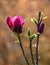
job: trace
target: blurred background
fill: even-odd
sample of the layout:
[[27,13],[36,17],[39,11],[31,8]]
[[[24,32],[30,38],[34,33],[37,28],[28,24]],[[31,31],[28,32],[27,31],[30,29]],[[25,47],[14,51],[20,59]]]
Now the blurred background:
[[[7,16],[13,17],[17,15],[21,15],[25,20],[25,23],[23,27],[23,32],[21,38],[22,38],[23,46],[24,49],[27,57],[30,63],[30,65],[32,65],[31,60],[30,52],[29,47],[29,42],[28,37],[27,39],[25,35],[27,35],[27,29],[30,28],[33,35],[33,33],[36,33],[36,25],[35,24],[31,22],[30,18],[33,17],[37,18],[38,16],[38,12],[40,11],[45,14],[46,17],[47,15],[48,19],[44,21],[45,25],[45,28],[43,34],[42,33],[40,37],[39,48],[39,65],[50,65],[50,0],[0,0],[0,65],[27,65],[22,53],[21,49],[20,48],[19,43],[15,43],[16,40],[18,40],[16,36],[12,36],[13,32],[9,29],[6,23],[6,20]],[[33,53],[35,57],[35,46],[33,49],[34,53]],[[33,43],[36,43],[34,41],[36,40],[34,40]]]

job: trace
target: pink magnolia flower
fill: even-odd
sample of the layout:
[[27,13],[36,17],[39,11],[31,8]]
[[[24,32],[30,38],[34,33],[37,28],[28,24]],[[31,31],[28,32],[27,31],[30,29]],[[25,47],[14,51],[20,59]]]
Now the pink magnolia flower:
[[16,16],[12,18],[8,17],[7,16],[7,21],[6,21],[8,25],[9,28],[14,32],[18,33],[18,34],[22,33],[22,27],[24,23],[24,21],[22,17],[23,16]]

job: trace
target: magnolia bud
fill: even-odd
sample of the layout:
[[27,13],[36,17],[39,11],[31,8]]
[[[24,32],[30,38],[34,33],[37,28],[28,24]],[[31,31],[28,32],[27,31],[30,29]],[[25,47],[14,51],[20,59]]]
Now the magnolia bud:
[[40,24],[39,28],[39,32],[42,33],[43,33],[44,27],[44,23]]

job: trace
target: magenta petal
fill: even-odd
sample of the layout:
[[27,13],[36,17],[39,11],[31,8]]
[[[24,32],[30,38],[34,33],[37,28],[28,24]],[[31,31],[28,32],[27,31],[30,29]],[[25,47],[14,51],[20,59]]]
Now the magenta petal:
[[7,17],[7,21],[6,21],[10,29],[11,28],[13,27],[13,25],[10,17]]
[[14,22],[17,18],[17,16],[15,16],[12,18],[12,22],[14,25]]
[[13,27],[14,26],[20,25],[19,24],[20,21],[17,17],[19,16],[16,16],[12,18]]
[[14,22],[14,26],[22,25],[21,24],[20,19],[17,18]]
[[23,20],[22,16],[20,16],[16,17],[20,20],[20,24],[23,25],[24,24],[24,20]]
[[24,23],[24,21],[22,17],[23,16],[16,16],[12,18],[13,27],[14,26],[16,26],[21,25],[21,27]]

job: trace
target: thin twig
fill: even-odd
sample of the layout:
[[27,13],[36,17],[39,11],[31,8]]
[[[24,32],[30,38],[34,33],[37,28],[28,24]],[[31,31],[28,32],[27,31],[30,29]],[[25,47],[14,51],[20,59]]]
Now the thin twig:
[[38,50],[39,38],[40,34],[39,30],[40,22],[41,12],[39,10],[38,20],[37,31],[37,37],[36,48],[36,65],[38,65]]
[[30,37],[29,41],[30,39],[30,50],[32,61],[33,65],[35,65],[34,58],[32,51],[32,39]]
[[41,35],[37,34],[37,38],[36,49],[36,65],[38,65],[38,49],[39,37]]
[[20,40],[20,35],[18,35],[18,37],[20,44],[21,49],[24,57],[27,63],[27,65],[29,65],[29,63],[25,55],[24,50],[22,46],[21,39]]

